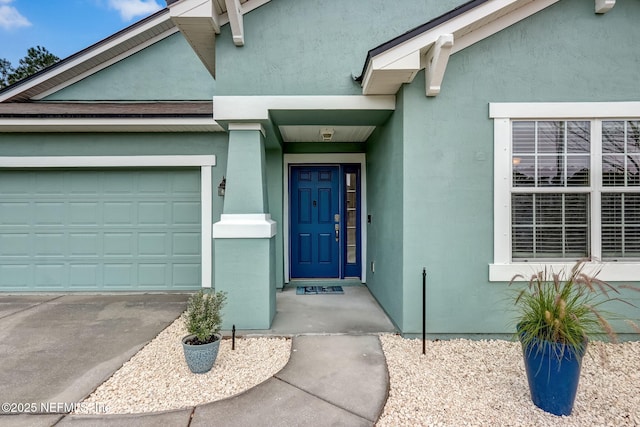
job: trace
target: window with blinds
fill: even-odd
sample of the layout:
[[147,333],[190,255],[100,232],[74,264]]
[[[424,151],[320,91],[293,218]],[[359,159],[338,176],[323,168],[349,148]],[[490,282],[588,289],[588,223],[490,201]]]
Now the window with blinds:
[[640,181],[640,121],[602,121],[602,181],[603,191],[601,199],[602,225],[602,253],[603,259],[614,259],[634,257],[640,258],[640,195],[639,191]]
[[512,227],[512,260],[577,258],[589,256],[589,205],[591,150],[589,121],[514,121],[512,125],[512,193],[511,197]]
[[[597,255],[605,260],[640,258],[640,121],[599,121],[601,140],[592,140],[592,121],[512,121],[511,239],[511,255],[513,261],[542,260],[570,260]],[[598,165],[598,174],[592,173],[592,165]],[[596,237],[592,236],[592,230],[596,230]]]

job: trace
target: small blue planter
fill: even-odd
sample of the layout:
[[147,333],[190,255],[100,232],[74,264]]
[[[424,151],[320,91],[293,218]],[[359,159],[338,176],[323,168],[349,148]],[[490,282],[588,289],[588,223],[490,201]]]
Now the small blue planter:
[[194,345],[186,344],[185,342],[195,337],[192,335],[188,335],[182,339],[182,344],[187,364],[190,370],[194,373],[205,373],[211,370],[216,360],[222,335],[216,334],[215,335],[217,339],[211,343],[200,345]]
[[524,362],[533,403],[542,410],[560,416],[566,416],[571,414],[576,396],[580,373],[582,359],[586,350],[586,341],[579,349],[553,342],[534,340],[526,347],[522,344],[523,348]]

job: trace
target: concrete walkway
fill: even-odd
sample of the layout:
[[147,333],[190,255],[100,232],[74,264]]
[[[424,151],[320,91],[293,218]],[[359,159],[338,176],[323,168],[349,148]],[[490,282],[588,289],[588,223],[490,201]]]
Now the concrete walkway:
[[297,336],[293,338],[291,358],[285,368],[265,382],[235,397],[182,410],[148,414],[100,416],[64,416],[55,426],[156,426],[160,425],[193,427],[210,426],[373,426],[381,413],[387,398],[389,379],[385,360],[378,337],[374,335],[315,335],[311,336]]
[[[243,334],[293,336],[291,357],[285,368],[266,382],[242,394],[225,400],[174,411],[134,415],[74,416],[66,414],[64,409],[39,410],[40,414],[10,414],[0,410],[0,426],[72,426],[276,426],[373,425],[378,418],[386,400],[389,381],[384,356],[376,333],[393,332],[394,328],[364,286],[345,287],[345,295],[315,296],[296,296],[294,288],[278,293],[278,312],[271,331],[243,331]],[[185,309],[187,296],[177,294],[77,295],[0,295],[0,403],[59,402],[79,402],[111,375],[127,360],[176,318]]]

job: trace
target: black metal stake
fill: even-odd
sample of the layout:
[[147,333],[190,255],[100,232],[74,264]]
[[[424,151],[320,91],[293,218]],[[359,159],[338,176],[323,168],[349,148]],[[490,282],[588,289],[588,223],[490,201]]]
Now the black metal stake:
[[236,324],[232,325],[232,350],[235,350],[235,343],[236,329],[235,325]]
[[423,267],[422,278],[422,341],[423,339],[422,348],[422,354],[425,355],[426,353],[426,346],[425,348],[426,342],[426,267]]

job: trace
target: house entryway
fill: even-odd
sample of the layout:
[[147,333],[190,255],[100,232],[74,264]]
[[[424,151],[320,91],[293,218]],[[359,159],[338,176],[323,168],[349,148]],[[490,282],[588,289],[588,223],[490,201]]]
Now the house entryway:
[[291,165],[289,170],[290,186],[289,211],[290,227],[289,233],[290,263],[290,279],[332,279],[361,278],[362,263],[361,236],[361,173],[359,164],[329,164],[327,165]]
[[[240,332],[244,335],[252,334],[281,336],[307,334],[365,334],[394,333],[398,331],[371,294],[367,287],[354,281],[343,281],[342,283],[353,283],[342,286],[345,294],[296,295],[296,285],[301,282],[308,283],[308,281],[292,281],[287,287],[276,293],[276,315],[269,330],[244,330]],[[334,281],[325,282],[334,285],[339,281]]]

